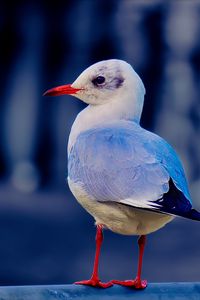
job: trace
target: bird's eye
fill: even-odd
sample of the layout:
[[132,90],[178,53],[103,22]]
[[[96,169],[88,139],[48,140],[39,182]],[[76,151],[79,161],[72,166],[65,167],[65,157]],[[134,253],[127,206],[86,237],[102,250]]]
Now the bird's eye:
[[93,84],[97,86],[103,84],[105,81],[105,77],[101,76],[97,76],[99,77],[94,78],[92,81]]

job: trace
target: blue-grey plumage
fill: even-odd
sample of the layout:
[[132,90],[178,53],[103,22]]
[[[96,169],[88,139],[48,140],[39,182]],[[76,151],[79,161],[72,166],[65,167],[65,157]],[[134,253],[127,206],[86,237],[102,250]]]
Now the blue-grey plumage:
[[[126,121],[117,121],[119,122],[110,123],[88,130],[80,134],[70,152],[69,157],[69,167],[68,171],[70,180],[79,185],[89,194],[94,201],[111,201],[126,204],[135,207],[159,211],[176,215],[189,216],[188,213],[191,209],[191,200],[187,184],[182,166],[175,152],[167,142],[158,136],[144,129],[134,122]],[[179,199],[175,199],[170,207],[163,196],[169,192],[170,186],[170,177],[176,187],[184,196]]]

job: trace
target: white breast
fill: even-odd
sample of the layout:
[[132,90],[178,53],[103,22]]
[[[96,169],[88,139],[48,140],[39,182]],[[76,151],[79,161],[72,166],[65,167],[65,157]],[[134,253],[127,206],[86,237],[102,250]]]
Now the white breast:
[[95,218],[96,224],[102,224],[112,231],[120,234],[131,235],[142,235],[150,233],[159,229],[172,220],[174,217],[169,215],[153,212],[143,210],[131,207],[117,203],[113,202],[98,202],[90,197],[84,190],[81,186],[81,184],[75,183],[68,178],[68,183],[71,190],[73,194],[79,203]]

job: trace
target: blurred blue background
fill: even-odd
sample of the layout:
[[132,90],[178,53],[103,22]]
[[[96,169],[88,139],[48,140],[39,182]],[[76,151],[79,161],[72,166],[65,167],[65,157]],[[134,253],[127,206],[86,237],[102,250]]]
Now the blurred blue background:
[[[95,247],[95,228],[93,219],[80,207],[71,194],[66,184],[67,170],[67,141],[71,125],[77,114],[85,106],[81,102],[67,96],[58,98],[43,98],[42,94],[46,89],[59,85],[72,82],[86,67],[99,60],[113,58],[123,59],[131,63],[143,80],[146,87],[146,99],[141,123],[146,128],[159,134],[172,144],[182,159],[189,183],[194,205],[200,209],[200,53],[200,1],[124,0],[76,0],[72,1],[0,1],[0,63],[1,67],[0,78],[0,180],[0,285],[71,283],[76,280],[88,279],[91,274]],[[149,236],[145,254],[143,276],[152,281],[200,281],[200,223],[178,218],[163,229]],[[137,248],[136,237],[122,236],[106,231],[100,264],[100,272],[102,280],[115,279],[126,279],[135,277],[137,263]]]

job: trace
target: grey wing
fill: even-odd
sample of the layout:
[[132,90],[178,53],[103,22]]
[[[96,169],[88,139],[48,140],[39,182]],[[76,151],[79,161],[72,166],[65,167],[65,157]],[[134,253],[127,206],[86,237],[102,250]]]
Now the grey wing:
[[169,181],[170,177],[169,173],[156,157],[155,152],[148,149],[143,140],[138,133],[133,130],[129,130],[126,128],[106,128],[102,129],[91,130],[84,133],[79,136],[69,156],[69,176],[71,180],[81,185],[92,198],[98,201],[116,201],[122,203],[129,204],[136,207],[147,208],[151,208],[160,207],[156,201],[162,198],[163,194],[168,192],[169,188]]

